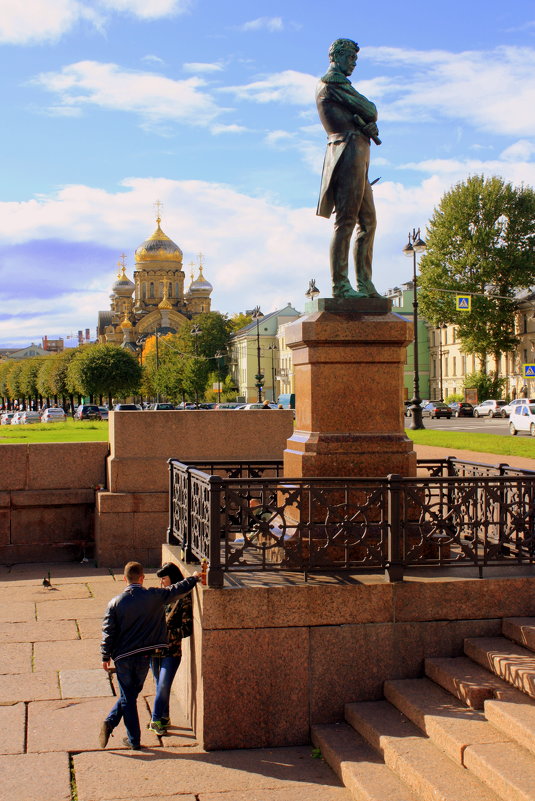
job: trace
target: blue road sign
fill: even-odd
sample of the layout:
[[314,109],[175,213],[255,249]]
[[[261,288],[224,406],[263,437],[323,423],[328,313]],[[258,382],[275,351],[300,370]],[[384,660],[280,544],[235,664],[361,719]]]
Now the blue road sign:
[[524,364],[523,367],[523,377],[527,379],[535,379],[535,364]]
[[456,295],[456,310],[469,311],[471,310],[471,295]]

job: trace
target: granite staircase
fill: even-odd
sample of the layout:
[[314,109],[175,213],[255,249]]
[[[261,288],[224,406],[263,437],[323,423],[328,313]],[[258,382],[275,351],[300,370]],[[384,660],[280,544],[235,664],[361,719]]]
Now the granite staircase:
[[465,656],[454,658],[434,658],[425,660],[425,678],[386,681],[384,687],[384,700],[347,704],[345,711],[345,723],[315,726],[311,732],[314,743],[357,801],[535,801],[535,618],[510,618],[502,621],[502,637],[466,639],[464,645]]

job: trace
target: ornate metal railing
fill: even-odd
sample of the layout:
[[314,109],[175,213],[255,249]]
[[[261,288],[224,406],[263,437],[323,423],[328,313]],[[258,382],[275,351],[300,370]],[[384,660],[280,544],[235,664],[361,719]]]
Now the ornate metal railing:
[[418,477],[389,476],[385,478],[327,478],[295,479],[282,476],[282,462],[241,462],[183,463],[170,459],[170,514],[168,541],[181,546],[188,561],[208,559],[208,585],[222,587],[225,571],[293,570],[305,572],[385,570],[390,580],[400,580],[407,568],[429,567],[476,566],[481,571],[485,566],[500,564],[532,564],[535,560],[535,472],[452,459],[418,461]]

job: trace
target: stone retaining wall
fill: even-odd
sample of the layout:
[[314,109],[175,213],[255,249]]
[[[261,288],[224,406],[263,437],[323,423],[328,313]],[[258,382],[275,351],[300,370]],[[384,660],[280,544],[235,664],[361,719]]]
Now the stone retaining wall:
[[93,523],[96,487],[104,485],[108,442],[88,442],[84,443],[21,444],[7,444],[0,446],[0,563],[69,561],[93,556],[94,540]]
[[95,531],[96,557],[98,566],[120,567],[130,559],[140,560],[145,566],[159,565],[162,545],[166,541],[169,511],[169,472],[167,460],[174,457],[182,461],[201,460],[248,460],[281,459],[287,440],[293,432],[293,411],[278,410],[266,415],[265,410],[229,411],[184,411],[110,412],[109,419],[110,454],[107,463],[107,490],[98,493],[96,504]]

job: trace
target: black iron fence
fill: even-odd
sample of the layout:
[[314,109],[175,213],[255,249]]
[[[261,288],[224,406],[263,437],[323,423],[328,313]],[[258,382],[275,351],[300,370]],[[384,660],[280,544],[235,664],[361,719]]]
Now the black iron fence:
[[445,460],[420,460],[416,477],[388,476],[384,478],[284,478],[282,461],[189,463],[170,460],[170,512],[168,543],[180,545],[188,561],[208,559],[208,586],[221,587],[227,571],[293,570],[301,573],[384,569],[391,580],[401,580],[406,568],[461,566],[483,567],[501,564],[532,564],[535,560],[535,471],[516,469],[505,464],[489,465],[449,458]]

